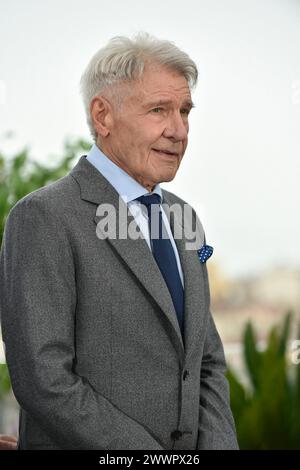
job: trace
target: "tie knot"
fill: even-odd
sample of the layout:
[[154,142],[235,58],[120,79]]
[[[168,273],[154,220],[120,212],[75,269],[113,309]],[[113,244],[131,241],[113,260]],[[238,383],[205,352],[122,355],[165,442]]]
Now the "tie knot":
[[141,197],[136,198],[136,200],[140,202],[148,208],[151,207],[152,204],[160,204],[161,202],[161,198],[159,194],[153,193],[154,194],[139,196]]

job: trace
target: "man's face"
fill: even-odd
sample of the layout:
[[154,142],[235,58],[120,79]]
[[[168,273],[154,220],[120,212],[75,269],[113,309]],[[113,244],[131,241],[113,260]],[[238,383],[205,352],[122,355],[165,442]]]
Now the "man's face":
[[188,140],[188,115],[192,105],[190,90],[187,80],[177,72],[158,65],[147,64],[141,79],[125,85],[131,87],[130,92],[123,98],[121,110],[112,105],[112,118],[108,137],[102,140],[99,146],[114,162],[150,191],[155,184],[165,181],[171,181],[175,176],[187,146]]

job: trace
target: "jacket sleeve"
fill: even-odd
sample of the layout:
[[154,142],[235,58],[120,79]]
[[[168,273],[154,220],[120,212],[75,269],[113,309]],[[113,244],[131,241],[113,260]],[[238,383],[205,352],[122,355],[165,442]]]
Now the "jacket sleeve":
[[[239,450],[234,420],[230,407],[229,385],[225,374],[227,369],[223,347],[220,337],[217,330],[210,310],[208,310],[208,317],[207,328],[202,360],[200,380],[200,397],[199,428],[197,449],[228,450]],[[205,288],[210,302],[207,267],[205,262],[203,264]]]
[[0,317],[7,362],[14,394],[21,407],[31,415],[50,438],[62,449],[164,449],[151,431],[116,407],[109,400],[94,389],[87,379],[76,374],[73,369],[73,361],[75,357],[75,347],[76,275],[72,250],[64,224],[58,215],[47,210],[47,201],[38,195],[29,195],[18,202],[10,212],[6,222],[4,237],[0,257]]

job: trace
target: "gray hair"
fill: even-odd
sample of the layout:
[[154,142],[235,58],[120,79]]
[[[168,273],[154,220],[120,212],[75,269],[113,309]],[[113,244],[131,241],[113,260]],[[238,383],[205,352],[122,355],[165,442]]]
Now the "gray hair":
[[141,77],[143,73],[146,62],[157,63],[168,68],[175,70],[185,77],[191,90],[195,87],[197,82],[198,76],[197,66],[187,54],[181,50],[171,41],[158,39],[144,32],[140,32],[133,39],[123,36],[117,36],[112,38],[105,47],[99,49],[90,61],[81,78],[80,85],[82,95],[89,128],[94,140],[96,140],[96,133],[94,129],[90,113],[90,104],[93,98],[101,94],[105,89],[109,89],[121,82],[132,81]]

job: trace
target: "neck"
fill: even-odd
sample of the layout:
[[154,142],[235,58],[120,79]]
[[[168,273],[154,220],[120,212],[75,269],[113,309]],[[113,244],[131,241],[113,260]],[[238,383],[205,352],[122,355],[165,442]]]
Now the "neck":
[[152,192],[155,186],[146,186],[148,185],[144,186],[148,191],[148,192]]
[[146,189],[147,189],[148,192],[152,192],[155,186],[155,183],[154,185],[148,184],[143,181],[143,178],[139,178],[137,177],[129,171],[128,170],[127,168],[122,166],[119,161],[116,160],[111,156],[109,151],[104,146],[100,144],[99,140],[97,140],[96,143],[97,146],[101,151],[103,153],[114,163],[118,166],[128,174]]

